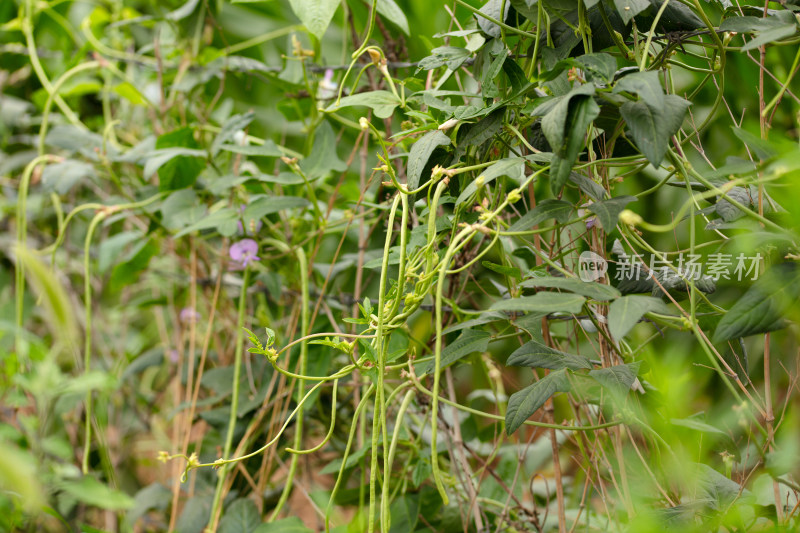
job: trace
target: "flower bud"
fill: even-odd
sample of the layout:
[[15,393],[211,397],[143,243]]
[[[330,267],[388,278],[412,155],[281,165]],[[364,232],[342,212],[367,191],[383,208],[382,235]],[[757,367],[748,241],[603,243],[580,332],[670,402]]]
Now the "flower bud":
[[630,226],[635,226],[642,223],[643,221],[642,217],[636,213],[630,210],[626,209],[619,214],[619,221],[624,224]]

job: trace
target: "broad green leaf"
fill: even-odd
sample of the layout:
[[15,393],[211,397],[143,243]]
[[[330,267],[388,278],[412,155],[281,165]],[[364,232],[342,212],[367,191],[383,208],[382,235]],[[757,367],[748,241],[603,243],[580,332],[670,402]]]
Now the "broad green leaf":
[[60,484],[59,488],[80,502],[102,509],[114,511],[129,509],[135,505],[134,499],[123,492],[110,488],[94,478],[90,476],[84,476],[78,480],[72,481],[65,481]]
[[708,434],[726,441],[725,443],[728,447],[728,451],[732,451],[736,450],[736,445],[731,435],[711,425],[694,418],[675,419],[674,418],[669,421],[673,425],[683,427]]
[[507,176],[518,182],[524,178],[524,169],[525,167],[523,158],[507,158],[497,161],[482,171],[480,175],[466,186],[459,196],[456,201],[457,206],[464,203],[477,191],[478,187],[477,183],[480,182],[484,185],[492,181],[501,176]]
[[561,60],[550,70],[544,73],[539,79],[543,81],[551,81],[557,78],[561,73],[574,67],[582,69],[587,80],[598,84],[607,85],[612,81],[617,68],[617,62],[615,58],[609,54],[605,53],[593,53],[574,58],[569,58]]
[[650,3],[649,0],[613,0],[622,21],[627,25],[633,17],[650,7]]
[[199,3],[199,0],[189,0],[182,5],[182,6],[164,16],[169,20],[176,21],[181,20],[187,17],[193,13]]
[[76,185],[82,181],[89,180],[96,177],[95,169],[93,165],[82,161],[72,160],[66,160],[61,162],[47,165],[42,172],[42,184],[44,189],[48,191],[54,191],[60,195],[65,195]]
[[236,211],[230,208],[223,208],[176,233],[175,238],[197,231],[214,228],[218,230],[222,234],[228,236],[232,235],[236,231],[238,217]]
[[380,90],[376,90],[343,97],[337,104],[335,101],[326,109],[326,112],[333,112],[345,107],[360,106],[364,106],[373,109],[376,117],[384,119],[391,117],[396,107],[401,104],[400,100],[390,91]]
[[585,301],[585,297],[578,295],[565,293],[541,292],[532,296],[528,296],[501,300],[493,304],[489,310],[529,312],[540,312],[547,313],[556,312],[579,313]]
[[595,86],[588,83],[575,88],[562,98],[542,119],[542,130],[553,149],[554,153],[551,163],[550,174],[550,186],[554,195],[559,195],[569,176],[573,166],[584,144],[584,138],[588,127],[599,114],[600,108],[595,102],[593,97]]
[[755,37],[747,42],[741,49],[742,52],[749,50],[755,49],[763,45],[788,37],[795,35],[798,31],[796,23],[789,23],[776,26],[773,28],[759,32]]
[[243,221],[246,227],[250,227],[251,221],[257,221],[267,215],[276,213],[283,210],[307,207],[309,203],[305,198],[286,196],[260,196],[249,204],[242,215]]
[[110,267],[121,259],[123,250],[130,244],[145,237],[141,231],[122,231],[103,240],[99,243],[98,254],[98,265],[97,269],[100,274],[107,272]]
[[332,127],[327,121],[323,121],[317,128],[314,135],[314,142],[310,155],[300,162],[299,166],[308,179],[312,180],[318,178],[327,176],[331,171],[342,172],[347,169],[346,163],[340,159],[337,153],[337,148],[336,135]]
[[599,383],[603,387],[615,394],[620,395],[625,395],[630,389],[636,378],[642,361],[638,361],[633,363],[613,366],[605,368],[591,370],[588,375]]
[[208,155],[200,149],[194,138],[194,129],[186,127],[159,136],[155,145],[156,150],[149,155],[145,165],[144,174],[147,178],[158,170],[159,182],[159,190],[164,191],[176,190],[192,186],[205,166],[205,162],[198,158],[204,158]]
[[283,519],[276,520],[272,522],[262,524],[252,532],[254,533],[312,533],[313,530],[309,529],[302,521],[299,517],[294,516]]
[[800,270],[795,263],[782,263],[774,266],[762,275],[722,318],[719,323],[713,337],[715,343],[723,342],[732,339],[775,330],[785,326],[783,319],[792,311],[797,314],[796,302],[800,297]]
[[658,71],[645,71],[643,72],[637,72],[624,76],[615,83],[613,91],[615,93],[626,92],[638,95],[640,99],[651,107],[655,109],[659,108],[662,104],[664,93],[661,83],[660,77]]
[[511,58],[506,58],[508,59],[502,63],[502,68],[509,80],[512,90],[512,95],[519,94],[529,82],[524,72],[517,62]]
[[419,62],[418,67],[421,70],[430,70],[445,66],[451,70],[457,70],[467,59],[472,53],[465,48],[450,46],[443,46],[431,49],[431,55],[424,58]]
[[[202,162],[188,164],[186,161],[195,158],[205,158],[207,154],[204,150],[185,148],[166,148],[164,149],[158,149],[148,154],[144,168],[144,175],[148,177],[151,176],[163,166],[174,159],[180,158],[176,166],[182,168],[189,164],[191,172],[187,172],[181,175],[191,176],[195,170],[202,168]],[[168,187],[173,187],[173,189],[163,189],[166,190],[172,190],[180,187],[177,185],[183,185],[191,181],[189,177],[174,184],[171,180],[165,180]]]
[[227,119],[222,126],[220,131],[215,138],[211,146],[211,152],[212,156],[216,156],[221,149],[222,145],[230,143],[235,137],[237,133],[243,130],[252,122],[255,117],[255,113],[251,111],[246,113],[234,115]]
[[617,69],[617,61],[615,57],[606,53],[594,53],[582,55],[574,60],[582,69],[586,77],[587,81],[607,83],[611,81]]
[[139,243],[134,249],[132,254],[116,265],[113,269],[109,284],[111,288],[116,289],[133,284],[138,278],[141,272],[145,270],[149,264],[150,260],[159,253],[160,249],[159,241],[156,239],[148,239]]
[[579,279],[571,278],[547,277],[535,277],[521,282],[522,287],[549,287],[567,290],[599,301],[609,301],[619,297],[620,293],[617,289],[609,285],[593,282],[585,282]]
[[501,265],[493,263],[489,261],[482,261],[481,264],[486,268],[493,271],[498,273],[518,280],[522,280],[522,274],[519,268],[513,266]]
[[567,372],[567,368],[553,371],[546,376],[522,390],[510,395],[505,419],[507,435],[511,435],[552,396],[558,392],[567,392],[571,389]]
[[251,499],[241,498],[234,501],[225,511],[219,523],[217,533],[251,533],[257,529],[261,523],[261,521],[258,510],[255,504]]
[[635,295],[627,295],[619,298],[612,302],[609,308],[608,317],[609,332],[615,340],[620,340],[627,334],[645,313],[650,312],[658,312],[664,314],[669,313],[664,302],[657,298],[647,296]]
[[588,206],[588,210],[596,214],[599,221],[602,227],[606,233],[611,232],[616,226],[619,214],[626,207],[628,203],[637,201],[636,197],[632,196],[622,196],[596,202]]
[[[488,0],[480,9],[480,11],[498,21],[505,22],[511,5],[511,1],[497,0]],[[491,37],[497,38],[501,38],[501,27],[479,14],[474,14],[479,27],[483,32]]]
[[408,159],[407,170],[407,187],[412,190],[418,188],[421,175],[432,153],[438,146],[449,145],[451,141],[449,137],[440,131],[436,130],[428,133],[416,141],[411,148]]
[[568,120],[569,108],[570,101],[574,98],[587,97],[594,95],[595,91],[594,85],[588,84],[584,84],[573,88],[568,94],[549,101],[547,107],[540,106],[533,110],[532,114],[536,115],[546,110],[547,111],[543,118],[541,124],[543,133],[554,150],[565,144],[567,133],[567,127],[571,124]]
[[188,499],[176,523],[176,532],[185,533],[202,533],[204,528],[208,524],[208,520],[211,509],[213,494],[199,496],[197,495]]
[[591,369],[592,365],[585,357],[562,352],[535,341],[529,341],[516,350],[511,354],[506,362],[506,366],[521,366],[554,370],[565,368],[573,370],[586,369]]
[[234,144],[223,144],[218,147],[222,150],[245,155],[251,157],[277,157],[282,155],[281,151],[273,141],[268,139],[263,145],[245,145],[245,146]]
[[476,123],[462,125],[459,129],[456,140],[457,148],[454,156],[454,160],[459,160],[467,151],[471,146],[479,146],[491,139],[501,130],[506,109],[505,107],[501,107],[486,116]]
[[170,231],[177,231],[197,222],[204,218],[207,214],[207,208],[198,198],[196,192],[192,189],[182,189],[171,193],[160,205],[158,209],[161,213],[163,226]]
[[631,131],[632,139],[637,147],[653,166],[658,167],[663,159],[669,144],[669,140],[680,128],[690,103],[682,98],[675,95],[665,95],[660,107],[652,107],[643,101],[627,102],[621,106],[620,113]]
[[404,12],[397,4],[394,0],[378,0],[377,5],[377,9],[382,18],[400,28],[405,35],[409,36],[410,34],[409,24]]
[[553,218],[562,224],[568,221],[569,216],[574,209],[572,204],[563,200],[547,199],[540,202],[532,209],[526,213],[510,226],[508,231],[525,231],[530,230],[537,225],[545,220]]
[[[441,354],[440,367],[442,369],[450,365],[464,357],[473,353],[486,351],[491,336],[487,331],[469,329],[462,332],[460,336],[453,342],[444,347]],[[435,369],[435,361],[431,360],[419,365],[418,374],[422,375],[430,373]]]
[[391,520],[391,525],[389,533],[405,533],[415,531],[419,519],[420,509],[420,494],[416,493],[408,493],[398,496],[391,504],[390,510]]
[[731,128],[735,136],[741,141],[760,159],[770,159],[778,155],[778,151],[775,146],[767,140],[751,133],[743,128],[732,126]]
[[122,82],[114,87],[112,90],[117,94],[135,105],[140,105],[147,106],[148,102],[137,88],[128,82]]
[[163,511],[169,503],[171,498],[171,491],[159,482],[154,482],[149,485],[139,490],[134,497],[136,503],[134,507],[126,513],[126,518],[129,524],[135,524],[137,520],[151,510]]
[[292,10],[309,31],[311,33],[319,39],[322,39],[330,23],[332,18],[340,3],[338,0],[289,0]]

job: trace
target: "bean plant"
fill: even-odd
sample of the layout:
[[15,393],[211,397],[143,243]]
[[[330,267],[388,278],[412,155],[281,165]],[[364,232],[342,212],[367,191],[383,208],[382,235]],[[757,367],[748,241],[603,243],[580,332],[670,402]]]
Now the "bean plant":
[[354,532],[469,531],[792,531],[800,528],[799,348],[800,250],[800,85],[800,8],[795,0],[510,0],[427,2],[420,0],[165,0],[6,0],[0,7],[0,281],[0,490],[0,531]]

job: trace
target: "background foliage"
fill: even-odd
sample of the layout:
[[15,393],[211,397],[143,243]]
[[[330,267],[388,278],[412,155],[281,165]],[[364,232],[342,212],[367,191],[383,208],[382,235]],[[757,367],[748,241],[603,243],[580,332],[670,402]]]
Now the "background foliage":
[[[795,2],[612,0],[448,2],[403,1],[17,0],[0,3],[0,348],[2,397],[0,427],[0,529],[11,531],[578,531],[724,531],[795,530],[800,519],[798,429],[798,228],[800,224],[798,125],[798,8]],[[720,254],[731,257],[730,275],[686,280],[690,253],[707,267]],[[578,276],[588,251],[609,262],[609,271],[592,283]],[[737,256],[757,257],[746,276],[736,277]]]

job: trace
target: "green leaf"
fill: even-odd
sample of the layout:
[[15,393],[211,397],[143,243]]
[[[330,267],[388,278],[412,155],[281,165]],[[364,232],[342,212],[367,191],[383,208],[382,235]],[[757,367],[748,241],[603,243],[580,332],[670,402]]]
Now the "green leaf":
[[627,25],[633,17],[650,7],[650,3],[649,0],[613,0],[622,21]]
[[796,314],[796,303],[800,296],[800,269],[795,263],[782,263],[774,266],[761,276],[721,319],[713,336],[713,342],[717,343],[745,336],[772,331],[784,327],[783,319],[791,310]]
[[511,395],[508,403],[505,420],[507,434],[511,435],[529,418],[552,396],[558,392],[567,392],[571,389],[567,373],[567,368],[554,371],[526,388]]
[[281,151],[278,147],[272,140],[268,139],[263,145],[251,145],[221,144],[219,148],[222,150],[245,155],[251,157],[277,157],[282,155]]
[[673,425],[683,427],[708,434],[714,436],[715,440],[720,438],[726,441],[729,451],[733,451],[736,450],[736,445],[731,435],[711,425],[694,418],[676,419],[674,418],[669,421]]
[[621,294],[617,289],[609,285],[592,282],[585,282],[581,280],[572,278],[546,277],[535,277],[524,281],[520,285],[523,287],[547,287],[567,290],[593,299],[599,301],[609,301],[618,298]]
[[[236,211],[230,208],[222,208],[193,224],[176,233],[175,238],[197,231],[214,228],[218,230],[222,234],[228,236],[232,235],[236,231],[238,217]],[[230,231],[231,225],[233,229]]]
[[482,261],[482,266],[488,269],[498,273],[518,280],[522,280],[522,274],[519,268],[511,266],[496,264],[489,261]]
[[377,5],[377,9],[382,18],[400,28],[405,35],[409,36],[410,34],[409,24],[404,12],[397,4],[394,0],[378,0]]
[[556,312],[579,313],[585,301],[584,297],[574,294],[545,292],[541,292],[531,296],[501,300],[493,304],[489,310],[515,311],[524,312],[540,312],[547,313]]
[[261,523],[261,521],[258,510],[254,502],[249,499],[243,498],[239,498],[232,503],[226,510],[218,526],[217,533],[251,533],[257,529]]
[[588,206],[588,210],[596,214],[599,221],[602,227],[606,233],[611,232],[616,226],[619,214],[631,202],[637,201],[636,197],[632,196],[622,196],[593,203]]
[[300,162],[299,166],[308,179],[312,180],[318,178],[327,176],[331,171],[342,172],[347,169],[347,164],[338,157],[336,135],[332,127],[327,121],[323,121],[317,128],[314,134],[313,145],[310,155]]
[[516,350],[511,354],[506,362],[506,366],[520,366],[558,370],[563,368],[567,368],[572,370],[587,369],[591,369],[592,365],[585,357],[562,352],[535,341],[529,341]]
[[606,84],[612,80],[617,68],[617,61],[615,57],[606,53],[594,53],[588,54],[575,58],[574,62],[581,67],[586,77],[587,81],[598,82]]
[[455,202],[457,206],[464,203],[477,191],[478,187],[476,182],[482,178],[483,186],[501,176],[507,176],[519,182],[524,176],[524,158],[506,158],[495,162],[490,166],[484,169],[480,175],[466,186]]
[[118,288],[129,286],[138,279],[140,273],[146,269],[151,259],[158,254],[160,250],[159,243],[156,239],[148,239],[140,242],[134,250],[134,253],[126,258],[114,267],[109,283],[109,287]]
[[529,82],[525,74],[525,73],[515,60],[508,58],[502,63],[502,69],[508,78],[512,88],[512,95],[519,94]]
[[309,31],[319,39],[322,39],[340,2],[337,0],[289,0],[292,10]]
[[400,100],[390,91],[380,90],[376,90],[343,97],[338,103],[334,102],[326,109],[326,112],[333,112],[345,107],[358,106],[365,106],[373,109],[376,117],[384,119],[391,117],[396,107],[401,104]]
[[777,41],[781,39],[795,35],[797,32],[797,26],[793,23],[779,25],[767,30],[761,31],[752,39],[747,42],[741,49],[742,52],[760,47],[760,46]]
[[608,367],[599,369],[591,370],[588,375],[599,383],[603,387],[615,394],[623,396],[629,391],[635,380],[639,371],[641,364],[641,360],[633,363]]
[[276,520],[272,522],[262,524],[252,532],[254,533],[312,533],[312,530],[305,526],[301,519],[298,517],[294,516],[288,518]]
[[545,220],[553,218],[562,224],[567,222],[570,214],[574,208],[572,204],[563,200],[547,199],[540,202],[532,209],[526,213],[510,226],[508,231],[516,232],[529,230]]
[[407,187],[412,190],[418,188],[421,175],[432,153],[438,146],[449,145],[451,141],[449,137],[440,131],[436,130],[428,133],[416,141],[411,148],[409,155],[407,169]]
[[60,489],[82,503],[102,509],[116,511],[128,509],[134,507],[135,503],[134,499],[123,492],[110,488],[91,476],[85,476],[76,481],[65,481],[60,484]]
[[284,196],[260,196],[249,204],[242,215],[243,223],[245,227],[251,227],[252,221],[257,221],[265,216],[289,209],[303,208],[311,204],[306,199],[298,197]]
[[[511,6],[511,2],[502,0],[488,0],[480,9],[480,11],[498,21],[505,22]],[[491,37],[497,38],[501,38],[501,27],[478,14],[475,15],[478,25],[482,31]]]
[[646,312],[658,312],[664,314],[668,313],[666,306],[660,299],[647,296],[635,295],[627,295],[619,298],[612,303],[609,308],[608,319],[609,331],[612,337],[616,340],[622,339],[633,327]]
[[65,195],[76,185],[84,181],[87,181],[97,176],[93,165],[82,161],[72,160],[67,159],[61,162],[45,166],[42,172],[42,182],[43,188],[49,192],[54,191],[60,195]]
[[148,155],[144,170],[145,177],[149,177],[157,171],[159,178],[159,190],[164,191],[176,190],[192,186],[205,166],[204,161],[198,158],[206,159],[207,153],[200,149],[194,138],[194,129],[185,127],[160,136],[156,139],[155,151]]
[[431,49],[431,55],[424,58],[418,63],[418,70],[430,70],[444,66],[451,70],[457,70],[467,59],[472,53],[465,48],[449,46],[443,46]]
[[255,117],[255,113],[251,111],[246,113],[234,115],[227,119],[212,143],[211,148],[211,152],[212,156],[216,156],[219,152],[223,144],[226,144],[233,139],[237,133],[245,128],[252,122]]
[[491,139],[501,130],[506,109],[504,106],[492,112],[478,122],[473,124],[466,124],[460,127],[456,139],[457,149],[454,156],[454,160],[458,161],[467,151],[471,146],[479,146]]
[[658,71],[645,71],[643,72],[637,72],[624,76],[615,83],[613,93],[627,92],[636,95],[652,108],[657,109],[662,105],[664,94]]
[[550,186],[554,195],[558,195],[566,182],[579,153],[584,145],[584,138],[588,127],[599,114],[600,108],[592,98],[596,87],[592,84],[585,84],[575,88],[562,98],[542,119],[542,130],[554,151],[550,171]]
[[[547,111],[541,121],[542,130],[551,146],[555,149],[565,144],[567,133],[567,126],[571,123],[568,121],[569,105],[573,98],[588,97],[594,95],[595,91],[594,85],[590,84],[584,84],[574,88],[567,94],[547,102],[548,106]],[[539,108],[533,110],[532,114],[536,115]]]
[[115,93],[124,98],[134,105],[139,105],[146,106],[148,103],[140,91],[134,86],[128,82],[122,82],[112,89]]
[[398,496],[391,504],[390,510],[391,520],[391,525],[389,533],[405,533],[415,531],[419,519],[420,509],[420,494],[416,493],[409,493]]
[[742,128],[733,126],[731,128],[735,136],[747,146],[760,159],[770,159],[774,157],[778,154],[778,151],[774,145],[768,141]]
[[690,103],[684,99],[675,95],[665,95],[660,107],[655,108],[642,101],[632,102],[627,102],[621,106],[620,113],[630,129],[633,140],[637,147],[653,166],[658,167],[663,159],[669,144],[669,140],[680,128]]
[[[444,368],[450,365],[466,356],[476,352],[482,352],[486,351],[491,336],[487,331],[479,330],[467,329],[453,342],[449,344],[442,350],[440,364],[440,368]],[[421,376],[432,372],[435,368],[435,361],[431,360],[419,365],[418,374]]]

